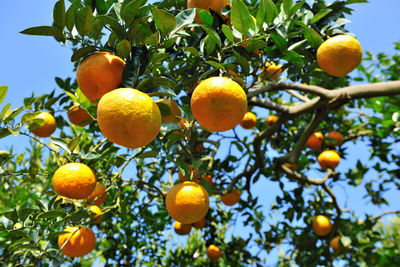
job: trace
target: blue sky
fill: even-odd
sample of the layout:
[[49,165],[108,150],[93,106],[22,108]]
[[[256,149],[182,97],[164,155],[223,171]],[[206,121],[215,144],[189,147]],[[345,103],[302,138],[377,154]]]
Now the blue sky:
[[[0,14],[0,34],[1,38],[0,45],[1,62],[0,67],[0,85],[7,85],[9,89],[4,103],[12,102],[12,109],[21,106],[24,97],[29,96],[33,91],[37,95],[50,92],[57,87],[53,77],[57,76],[62,78],[73,77],[73,64],[69,61],[72,54],[70,49],[59,44],[52,37],[38,37],[19,34],[21,30],[32,26],[51,25],[52,21],[51,14],[55,1],[45,1],[20,0],[16,1],[3,1]],[[379,52],[393,53],[393,42],[400,42],[400,17],[398,13],[400,9],[400,0],[371,0],[369,4],[354,4],[353,7],[358,10],[350,17],[351,23],[347,25],[347,29],[355,34],[360,42],[364,51],[369,50],[375,54]],[[339,204],[344,208],[347,197],[348,208],[361,215],[366,211],[374,214],[384,210],[399,209],[400,204],[396,204],[398,197],[394,191],[388,193],[389,201],[392,206],[379,208],[369,206],[362,197],[363,189],[350,189],[346,192],[339,186],[333,188],[341,200]],[[357,159],[367,160],[365,156],[369,151],[362,143],[355,146],[350,144],[348,151],[352,151],[351,156],[341,163],[339,170],[343,168],[354,167]],[[5,150],[12,145],[16,147],[19,153],[23,152],[23,146],[28,140],[22,136],[17,137],[11,136],[0,140],[0,150]],[[255,195],[260,195],[267,206],[271,204],[275,197],[271,194],[266,197],[263,191],[265,187],[269,187],[271,191],[280,191],[276,184],[269,183],[261,187],[253,187]],[[236,235],[238,230],[233,229]],[[241,227],[239,231],[244,231]]]

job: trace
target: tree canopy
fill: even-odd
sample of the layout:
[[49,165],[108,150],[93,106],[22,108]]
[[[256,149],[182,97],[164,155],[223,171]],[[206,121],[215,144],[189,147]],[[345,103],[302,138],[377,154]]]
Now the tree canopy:
[[[364,187],[366,200],[379,207],[389,205],[384,193],[391,189],[399,190],[400,156],[396,149],[400,126],[400,43],[395,43],[395,55],[364,53],[362,62],[351,75],[333,76],[324,71],[317,60],[317,50],[325,40],[338,35],[354,36],[345,29],[354,3],[366,3],[366,0],[307,1],[279,0],[235,0],[218,10],[207,1],[166,0],[158,2],[142,0],[60,0],[54,3],[53,25],[35,26],[21,31],[22,34],[52,37],[59,44],[73,49],[70,65],[76,70],[80,63],[99,52],[108,52],[124,60],[119,87],[137,89],[154,100],[161,116],[173,118],[163,123],[150,143],[133,149],[111,142],[97,119],[102,103],[94,103],[78,86],[77,77],[54,77],[58,87],[42,95],[27,95],[20,107],[11,110],[11,104],[2,103],[7,92],[7,86],[0,86],[0,138],[12,135],[25,137],[30,143],[23,154],[0,150],[0,264],[7,266],[46,266],[67,263],[72,266],[91,266],[99,262],[115,266],[266,266],[276,263],[280,266],[330,266],[338,262],[351,266],[396,266],[400,264],[399,252],[398,217],[386,225],[381,217],[400,212],[388,210],[381,214],[364,214],[343,207],[335,192],[335,185],[347,188]],[[232,80],[244,89],[248,110],[255,114],[255,125],[246,129],[239,125],[228,131],[211,131],[200,124],[192,111],[191,98],[201,81],[218,76]],[[172,186],[181,183],[186,178],[204,187],[210,197],[204,227],[193,228],[186,238],[179,237],[174,231],[174,222],[166,208],[166,196]],[[107,191],[96,198],[71,199],[56,192],[55,173],[61,167],[75,162],[86,164]],[[75,258],[60,253],[70,240],[58,241],[70,225],[92,229],[96,238],[94,248],[87,256]],[[350,143],[367,146],[369,153],[367,162],[355,161],[352,168],[337,170],[331,166],[332,156],[327,156],[326,168],[321,162],[321,152],[328,150],[338,154],[341,162],[351,161],[358,153],[348,148]],[[36,117],[44,110],[56,118],[52,125],[57,128],[50,138],[42,138],[36,131],[49,123],[47,118]],[[315,223],[318,214],[327,217],[332,225],[327,234],[318,236]],[[86,117],[79,123],[73,123],[69,111],[78,107]],[[223,257],[214,261],[207,251],[211,244],[220,248]],[[241,201],[229,207],[226,195],[237,191]],[[104,203],[95,203],[101,212],[85,204],[106,196]],[[270,205],[262,202],[265,195],[272,195],[275,201]],[[334,237],[340,237],[339,249],[330,248]],[[169,99],[178,104],[177,116],[174,107],[159,99]],[[96,80],[103,81],[105,74],[96,69]],[[58,177],[68,179],[70,169]],[[375,178],[366,178],[371,171],[379,175]],[[279,256],[271,259],[272,251],[279,251]],[[198,2],[210,7],[207,11]],[[188,8],[189,2],[198,8]],[[256,186],[263,195],[255,193]],[[83,188],[72,193],[82,193]]]

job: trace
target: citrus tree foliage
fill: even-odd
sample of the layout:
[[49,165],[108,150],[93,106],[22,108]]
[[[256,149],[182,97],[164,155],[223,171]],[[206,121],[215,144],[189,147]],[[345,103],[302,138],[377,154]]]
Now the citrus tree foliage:
[[[11,151],[0,151],[0,170],[1,188],[0,261],[2,265],[55,265],[69,261],[89,266],[99,259],[111,265],[170,266],[233,266],[253,265],[262,266],[271,262],[267,255],[274,249],[280,249],[279,265],[297,264],[301,266],[329,265],[338,258],[350,266],[392,263],[399,266],[398,244],[388,241],[396,232],[384,231],[385,226],[376,224],[381,216],[360,213],[340,206],[331,186],[338,184],[348,187],[365,186],[367,200],[378,206],[388,205],[384,192],[390,188],[399,188],[399,157],[393,149],[393,144],[399,137],[400,58],[398,53],[393,57],[383,54],[376,56],[367,53],[356,78],[331,76],[320,69],[316,61],[316,50],[326,38],[346,32],[347,16],[353,12],[351,4],[366,0],[316,1],[269,0],[251,1],[237,0],[222,10],[222,17],[213,11],[197,10],[204,24],[194,23],[196,9],[186,9],[186,1],[106,0],[87,1],[80,0],[68,1],[60,0],[54,4],[53,25],[23,29],[22,34],[49,36],[74,50],[69,64],[76,66],[82,58],[96,51],[108,51],[118,55],[126,61],[121,87],[137,88],[155,98],[170,98],[177,102],[189,121],[183,131],[178,124],[164,123],[156,139],[146,147],[130,150],[113,144],[103,137],[95,121],[86,127],[73,126],[66,118],[67,109],[74,103],[78,103],[96,119],[96,109],[79,90],[74,77],[55,77],[58,88],[43,95],[27,95],[22,106],[12,110],[10,104],[1,104],[0,136],[23,135],[31,144],[22,155]],[[241,84],[247,93],[249,106],[255,114],[274,114],[280,119],[268,128],[262,116],[258,115],[256,127],[244,133],[236,129],[221,133],[210,132],[196,124],[190,110],[190,97],[197,82],[212,76],[227,76]],[[183,243],[171,230],[173,223],[165,208],[164,199],[172,183],[177,183],[177,171],[190,176],[189,164],[199,169],[199,173],[212,175],[213,187],[201,178],[200,182],[212,196],[205,229],[193,231]],[[103,221],[94,227],[92,215],[81,200],[63,203],[52,189],[51,179],[57,168],[69,162],[83,162],[94,170],[99,181],[106,185],[108,196],[102,207]],[[345,142],[337,149],[343,161],[352,159],[356,153],[347,149],[346,142],[361,142],[371,150],[370,162],[355,162],[353,168],[340,172],[319,170],[314,163],[320,151],[312,151],[304,146],[308,137],[317,130],[325,134],[332,130],[341,131]],[[85,225],[95,229],[97,240],[96,248],[87,257],[75,259],[63,256],[57,246],[57,237],[67,225]],[[42,125],[43,121],[34,119],[35,112],[44,110],[55,114],[58,130],[47,140],[36,137],[29,131]],[[263,186],[263,181],[278,184],[281,192],[272,192],[265,186],[263,194],[274,194],[276,198],[272,206],[265,205],[253,192],[253,185]],[[319,214],[327,216],[333,224],[333,230],[326,237],[318,237],[312,230],[312,219]],[[228,210],[218,198],[234,188],[242,191],[241,202]],[[265,72],[264,66],[267,61],[281,64],[283,71],[282,79],[275,83]],[[221,248],[223,256],[218,262],[211,263],[206,256],[206,246],[216,244]],[[329,247],[329,241],[336,235],[341,235],[341,246],[347,247],[334,254]],[[237,223],[251,230],[249,236],[230,231]],[[363,179],[371,168],[380,174],[376,179]],[[320,172],[320,180],[307,177],[310,170]],[[169,107],[159,104],[162,115],[169,115]],[[8,87],[2,86],[0,90],[0,103],[4,98]],[[296,164],[296,172],[284,165],[288,162]],[[367,218],[360,223],[358,216]],[[394,47],[400,52],[400,43]],[[351,87],[351,83],[363,84]]]

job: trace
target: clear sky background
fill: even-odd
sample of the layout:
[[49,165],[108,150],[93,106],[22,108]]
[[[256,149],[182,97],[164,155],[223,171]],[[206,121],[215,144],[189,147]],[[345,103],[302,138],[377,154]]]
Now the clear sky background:
[[[50,92],[57,87],[53,77],[75,77],[72,71],[73,65],[70,60],[72,53],[68,47],[63,47],[50,37],[29,36],[18,33],[22,30],[33,26],[52,25],[52,11],[55,1],[45,0],[36,1],[28,0],[18,0],[16,1],[2,1],[0,12],[0,58],[0,85],[5,85],[9,87],[7,95],[3,103],[12,102],[12,109],[21,106],[24,98],[34,92],[36,96],[41,94]],[[355,34],[360,42],[364,51],[368,50],[375,54],[384,52],[390,55],[394,53],[393,42],[400,42],[400,18],[399,14],[400,6],[400,0],[370,0],[370,4],[355,4],[351,6],[356,10],[350,18],[351,23],[347,24],[347,29]],[[395,190],[387,194],[390,206],[378,208],[369,206],[366,200],[362,198],[364,190],[362,188],[345,191],[338,186],[333,188],[340,199],[339,203],[344,209],[347,202],[347,207],[359,214],[369,213],[376,214],[388,209],[399,209],[398,194]],[[340,166],[338,170],[354,167],[357,159],[367,161],[368,148],[360,144],[356,146],[349,144],[350,156]],[[23,153],[23,146],[27,144],[28,138],[21,136],[11,136],[0,140],[0,150],[7,150],[10,146],[14,146],[17,153]],[[278,186],[261,179],[263,186],[253,186],[254,194],[259,195],[268,208],[275,198],[273,194],[265,195],[265,187],[276,192],[280,190]],[[236,234],[242,234],[245,230],[241,227],[231,229]],[[1,104],[0,109],[5,105]]]

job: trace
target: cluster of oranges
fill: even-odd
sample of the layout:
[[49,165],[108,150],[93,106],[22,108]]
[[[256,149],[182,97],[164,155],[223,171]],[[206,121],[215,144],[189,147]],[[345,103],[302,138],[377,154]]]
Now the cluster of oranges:
[[[179,124],[187,139],[190,140],[190,129],[186,128],[189,123],[188,118],[182,118],[182,113],[176,102],[166,99],[155,101],[145,93],[132,88],[119,88],[125,63],[122,59],[108,52],[98,52],[87,57],[81,62],[77,70],[77,80],[80,90],[97,108],[97,121],[102,134],[112,142],[131,149],[145,146],[154,140],[159,133],[162,122],[171,122]],[[241,85],[226,77],[211,77],[197,84],[193,92],[190,103],[192,114],[202,127],[210,131],[219,132],[230,130],[239,124],[245,129],[252,129],[256,124],[257,119],[255,114],[248,111],[246,94]],[[206,215],[209,209],[209,194],[199,183],[202,177],[213,187],[211,175],[195,175],[199,171],[190,167],[191,179],[180,174],[178,183],[169,190],[166,197],[166,208],[171,217],[175,220],[174,227],[176,233],[180,235],[188,235],[193,227],[200,229],[206,225]],[[53,188],[61,197],[77,200],[87,200],[88,209],[94,213],[93,223],[99,223],[102,215],[100,205],[105,202],[107,195],[105,186],[98,182],[93,171],[87,166],[81,163],[69,163],[57,169],[53,177]],[[321,69],[334,76],[344,76],[357,67],[361,60],[361,46],[355,38],[347,35],[334,36],[322,43],[317,52],[317,60]],[[80,257],[91,252],[96,244],[94,232],[86,226],[72,226],[65,229],[58,239],[58,244],[63,254],[72,257]],[[46,112],[41,112],[34,118],[44,121],[43,125],[31,131],[40,137],[49,137],[55,130],[57,125],[53,116]],[[85,109],[75,104],[68,109],[68,117],[71,123],[80,126],[86,126],[94,120]],[[212,9],[221,15],[223,7],[231,3],[227,0],[218,1],[208,0],[187,0],[187,8]],[[338,165],[340,158],[336,151],[326,150],[317,157],[322,169],[334,168]],[[332,226],[327,217],[320,215],[313,220],[313,229],[318,236],[325,236],[331,232]],[[262,77],[274,82],[278,81],[282,72],[281,66],[267,61],[262,69]],[[229,207],[240,201],[240,190],[234,189],[221,197],[221,201]],[[322,149],[323,135],[317,131],[307,140],[307,146],[314,150]],[[340,145],[343,140],[342,134],[334,131],[328,134],[326,143],[330,146]],[[207,255],[212,260],[218,260],[221,256],[221,249],[212,243],[207,249]],[[266,124],[269,128],[278,120],[278,116],[272,115],[266,119]],[[170,111],[170,115],[162,116],[158,105],[167,105]],[[339,237],[334,237],[330,244],[336,252],[339,248]],[[195,22],[202,23],[200,16],[196,13]],[[248,42],[241,45],[246,47]]]
[[[325,138],[321,132],[315,132],[307,139],[306,146],[313,150],[318,150],[322,148],[324,140],[325,139],[325,143],[330,147],[339,146],[343,143],[343,136],[340,132],[336,131],[330,131]],[[340,159],[340,155],[334,150],[330,149],[324,151],[319,155],[317,159],[322,169],[334,169],[338,166]]]
[[[322,215],[318,215],[313,219],[312,223],[312,227],[314,231],[317,235],[322,237],[327,235],[331,233],[332,229],[332,225],[330,221],[326,216]],[[340,236],[335,236],[335,237],[331,239],[330,245],[334,252],[338,252],[340,250],[341,246],[340,240]],[[347,248],[344,245],[343,248]]]
[[[105,202],[107,197],[106,188],[104,185],[98,182],[94,173],[87,165],[80,163],[69,163],[58,168],[54,174],[52,179],[54,191],[64,198],[75,200],[81,200],[86,199],[87,209],[94,214],[93,219],[93,223],[96,224],[100,223],[102,216],[102,212],[99,206]],[[95,236],[92,230],[85,226],[73,226],[65,228],[64,232],[66,233],[60,235],[58,239],[58,245],[64,255],[71,257],[81,257],[91,252],[95,246]]]

